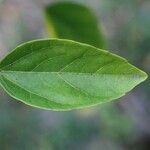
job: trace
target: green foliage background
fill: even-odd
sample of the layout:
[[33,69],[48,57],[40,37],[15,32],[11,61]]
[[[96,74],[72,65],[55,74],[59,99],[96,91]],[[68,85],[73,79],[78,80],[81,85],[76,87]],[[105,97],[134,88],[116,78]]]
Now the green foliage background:
[[[63,150],[70,149],[74,150],[78,149],[93,150],[142,150],[147,150],[150,146],[150,120],[149,116],[150,110],[150,83],[149,79],[144,83],[142,84],[119,101],[117,101],[88,109],[68,112],[54,112],[41,110],[30,107],[16,101],[12,101],[10,97],[4,92],[0,92],[0,149],[7,150],[38,150]],[[131,61],[135,65],[146,71],[149,75],[150,71],[150,21],[149,17],[150,9],[150,4],[149,0],[128,0],[124,1],[120,0],[79,0],[77,1],[92,8],[96,14],[102,27],[102,30],[105,36],[107,48]],[[56,2],[56,0],[0,0],[0,57],[2,57],[11,49],[23,42],[38,38],[42,38],[48,36],[45,29],[42,13],[43,6],[49,3]]]

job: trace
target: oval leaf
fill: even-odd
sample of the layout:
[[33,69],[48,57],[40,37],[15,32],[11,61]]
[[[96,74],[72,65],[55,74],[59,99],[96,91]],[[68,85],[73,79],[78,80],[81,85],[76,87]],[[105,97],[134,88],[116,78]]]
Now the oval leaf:
[[3,59],[0,63],[0,81],[3,88],[13,97],[27,104],[38,107],[47,109],[58,110],[65,110],[95,105],[101,103],[107,102],[114,99],[118,98],[122,96],[129,91],[138,84],[146,79],[147,75],[146,74],[130,64],[123,58],[100,49],[93,47],[89,45],[76,42],[68,40],[52,39],[45,40],[40,40],[29,42],[19,46],[11,53]]
[[55,38],[60,38],[69,39],[85,43],[101,48],[104,48],[104,41],[103,36],[98,27],[98,22],[94,14],[86,7],[82,5],[69,2],[60,2],[62,3],[58,3],[51,5],[47,6],[45,10],[45,18],[46,26],[48,30],[50,37]]

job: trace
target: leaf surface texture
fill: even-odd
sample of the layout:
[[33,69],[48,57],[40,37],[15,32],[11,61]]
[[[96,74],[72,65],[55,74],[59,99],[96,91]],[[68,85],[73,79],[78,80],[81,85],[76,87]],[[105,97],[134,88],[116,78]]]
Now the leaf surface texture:
[[107,102],[120,97],[132,89],[141,82],[145,80],[148,75],[127,62],[127,60],[118,56],[103,50],[94,47],[89,45],[76,42],[70,40],[52,39],[46,39],[44,40],[39,40],[28,42],[19,46],[15,49],[0,62],[0,82],[3,88],[13,97],[29,105],[42,108],[56,110],[66,110],[85,107],[95,105],[101,103]]

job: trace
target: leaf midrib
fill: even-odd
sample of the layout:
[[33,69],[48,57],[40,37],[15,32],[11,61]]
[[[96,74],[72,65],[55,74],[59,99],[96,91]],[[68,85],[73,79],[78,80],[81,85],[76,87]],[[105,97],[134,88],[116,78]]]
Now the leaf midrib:
[[[137,76],[135,77],[141,77],[137,72],[136,74],[134,73],[135,74],[131,73],[122,74],[124,73],[120,74],[122,73],[115,74],[109,73],[101,73],[93,72],[95,73],[81,72],[48,72],[44,71],[40,72],[38,71],[34,72],[28,71],[13,71],[1,70],[0,73],[0,75],[2,75],[6,73],[18,73],[33,74],[40,74],[38,73],[45,74],[43,73],[52,74],[61,74],[59,75],[64,74],[69,74],[78,75],[82,75],[97,76],[102,76],[100,75],[107,76],[135,76],[133,77]],[[142,70],[141,73],[143,73]]]

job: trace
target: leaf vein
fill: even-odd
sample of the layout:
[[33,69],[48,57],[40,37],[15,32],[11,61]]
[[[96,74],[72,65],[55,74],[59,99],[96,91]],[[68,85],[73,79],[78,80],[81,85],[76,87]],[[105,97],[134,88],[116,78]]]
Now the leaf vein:
[[[35,94],[37,93],[32,92],[25,88],[19,85],[14,81],[11,80],[6,77],[2,76],[4,78],[5,78],[12,83],[16,85],[22,89],[28,92],[29,93],[29,97],[33,96],[32,95],[32,94],[45,99],[52,102],[52,103],[56,103],[59,104],[64,105],[64,102],[63,104],[58,102],[56,102],[53,100],[51,100],[41,95]],[[2,80],[7,84],[3,79]],[[8,84],[7,86],[9,87]],[[69,105],[68,103],[67,105]]]
[[[11,63],[7,65],[2,67],[1,69],[8,67],[16,63],[26,57],[34,53],[36,51],[32,51],[32,52],[27,54],[23,56]],[[46,49],[45,50],[50,47],[45,47],[38,50],[39,51]]]

